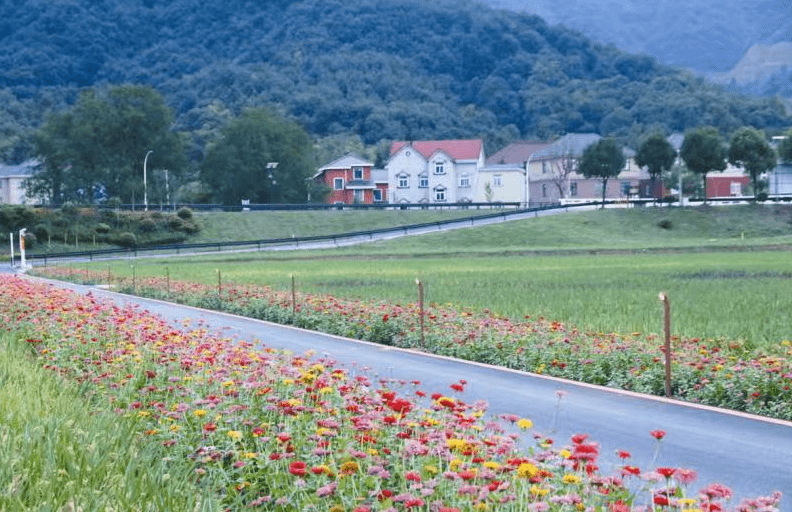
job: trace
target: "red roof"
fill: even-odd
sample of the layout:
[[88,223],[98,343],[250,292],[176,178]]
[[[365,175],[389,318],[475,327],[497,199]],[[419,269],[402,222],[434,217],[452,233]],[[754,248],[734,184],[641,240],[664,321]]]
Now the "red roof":
[[516,141],[503,148],[494,154],[487,158],[487,164],[523,164],[529,159],[531,155],[551,145],[552,141],[544,141],[527,140],[523,141]]
[[455,140],[433,141],[396,141],[392,143],[390,154],[392,156],[406,145],[410,145],[428,159],[437,151],[441,150],[450,156],[453,160],[473,160],[478,159],[482,151],[483,143],[482,139],[474,139],[472,140]]

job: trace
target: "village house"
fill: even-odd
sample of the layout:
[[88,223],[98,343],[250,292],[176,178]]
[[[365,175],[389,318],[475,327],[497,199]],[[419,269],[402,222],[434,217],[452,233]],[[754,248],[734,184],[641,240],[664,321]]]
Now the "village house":
[[384,203],[388,201],[388,178],[384,169],[373,169],[374,164],[354,154],[350,153],[320,168],[312,179],[327,185],[331,190],[327,201],[332,204],[373,204]]
[[[595,178],[586,178],[577,172],[577,164],[586,147],[599,141],[602,137],[593,133],[584,134],[568,134],[552,142],[530,141],[520,141],[508,146],[494,155],[490,161],[498,160],[517,164],[522,163],[528,171],[525,184],[527,200],[530,207],[557,204],[596,201],[602,198],[602,180]],[[606,191],[606,199],[624,199],[642,197],[651,197],[650,178],[648,172],[638,167],[634,162],[635,152],[628,148],[624,148],[626,162],[624,170],[615,178],[608,180]]]
[[417,203],[455,203],[472,202],[476,200],[477,181],[480,169],[485,165],[483,141],[479,139],[470,140],[420,141],[398,141],[391,144],[390,157],[385,166],[388,178],[389,201],[394,204]]
[[28,179],[32,177],[35,169],[40,163],[36,160],[30,160],[18,165],[8,165],[0,164],[0,204],[27,204],[29,198],[26,197],[26,183]]
[[478,201],[501,203],[518,202],[525,208],[528,204],[528,184],[526,170],[534,154],[551,145],[552,141],[541,141],[528,140],[524,141],[517,141],[501,149],[486,159],[486,166],[481,169],[476,195]]

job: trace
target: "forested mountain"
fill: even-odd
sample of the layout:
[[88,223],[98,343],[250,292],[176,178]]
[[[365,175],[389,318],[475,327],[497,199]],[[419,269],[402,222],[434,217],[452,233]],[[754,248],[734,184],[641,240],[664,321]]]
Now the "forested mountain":
[[549,24],[562,24],[578,30],[598,41],[613,44],[620,49],[634,53],[646,53],[657,57],[660,62],[694,70],[702,74],[730,71],[752,46],[792,40],[792,4],[785,0],[700,0],[685,2],[674,0],[635,0],[620,2],[608,0],[481,0],[486,4],[516,11],[540,14]]
[[488,152],[516,137],[548,137],[562,133],[591,131],[634,139],[655,125],[669,132],[709,123],[727,133],[743,125],[774,129],[792,124],[783,104],[775,99],[749,98],[729,93],[683,71],[660,65],[653,58],[628,54],[559,25],[550,26],[538,16],[504,11],[461,0],[434,2],[422,0],[299,0],[201,2],[189,0],[1,0],[0,11],[0,157],[8,161],[25,157],[27,132],[40,124],[45,112],[62,109],[73,102],[80,88],[126,83],[149,85],[162,93],[176,114],[177,130],[191,132],[195,143],[192,159],[200,160],[204,144],[226,120],[250,106],[269,105],[299,122],[316,138],[352,133],[369,145],[387,139],[485,137]]

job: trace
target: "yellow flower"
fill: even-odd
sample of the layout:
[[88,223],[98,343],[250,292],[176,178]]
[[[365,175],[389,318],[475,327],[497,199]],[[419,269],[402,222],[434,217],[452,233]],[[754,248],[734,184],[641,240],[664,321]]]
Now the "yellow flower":
[[338,505],[333,505],[329,510],[329,512],[344,512],[344,508],[342,506]]
[[518,476],[524,478],[532,478],[537,475],[539,471],[537,467],[530,463],[525,462],[520,464],[517,470]]
[[450,461],[450,468],[455,471],[459,466],[463,464],[463,460],[456,458]]
[[181,426],[176,424],[174,424],[169,427],[171,431],[175,433],[179,431],[181,428]]
[[138,411],[138,417],[146,417],[150,416],[151,413],[148,411]]
[[290,385],[294,383],[294,380],[292,379],[284,379],[282,380],[283,384]]
[[228,432],[228,436],[231,437],[232,440],[236,441],[240,440],[242,436],[242,432],[234,430],[232,430]]
[[533,424],[532,421],[526,418],[521,418],[517,423],[518,427],[524,429],[528,429],[532,428]]
[[379,454],[378,450],[371,448],[370,447],[367,451],[369,455],[374,456],[380,455]]
[[258,455],[256,453],[252,452],[249,452],[245,453],[245,458],[250,459],[254,458]]
[[356,473],[359,469],[359,465],[354,461],[348,461],[343,463],[340,467],[340,471],[347,474]]
[[462,439],[455,438],[447,439],[447,445],[451,451],[463,451],[467,443]]
[[563,478],[563,483],[568,484],[578,484],[582,482],[582,480],[578,475],[570,474],[565,474]]
[[535,496],[542,497],[548,494],[549,490],[548,489],[540,488],[540,487],[536,485],[532,485],[530,489],[531,494]]
[[433,474],[431,475],[436,475],[439,471],[437,467],[429,465],[425,465],[423,469],[428,473]]
[[483,466],[489,469],[496,470],[500,468],[500,464],[498,462],[494,461],[487,461],[483,463]]
[[319,393],[321,394],[325,394],[332,393],[334,390],[334,388],[327,386],[320,388]]
[[193,410],[193,415],[199,418],[200,418],[206,415],[207,413],[207,411],[203,409],[198,409],[194,411]]
[[566,459],[570,458],[572,454],[569,450],[565,449],[563,449],[558,453],[562,456],[561,457]]

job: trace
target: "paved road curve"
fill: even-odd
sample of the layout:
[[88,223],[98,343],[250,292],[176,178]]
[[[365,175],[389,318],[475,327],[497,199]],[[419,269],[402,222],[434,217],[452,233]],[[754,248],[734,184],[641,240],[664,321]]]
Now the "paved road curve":
[[468,382],[463,399],[470,402],[479,399],[488,400],[492,414],[511,413],[530,418],[535,422],[535,430],[552,436],[559,443],[566,443],[573,433],[586,433],[601,445],[600,467],[607,473],[620,462],[615,455],[616,450],[628,450],[634,456],[629,462],[647,470],[654,458],[657,444],[649,432],[657,428],[668,431],[654,465],[688,468],[698,470],[700,486],[715,482],[729,486],[735,492],[734,505],[743,497],[768,495],[777,490],[784,492],[782,511],[792,512],[792,423],[683,404],[675,401],[623,392],[404,350],[317,333],[280,325],[155,301],[125,296],[85,286],[62,284],[81,292],[108,297],[120,303],[131,302],[174,321],[186,318],[204,322],[212,329],[222,330],[226,336],[260,340],[261,344],[303,352],[310,349],[328,355],[357,373],[365,368],[379,376],[421,381],[424,390],[450,393],[448,385],[462,378]]

